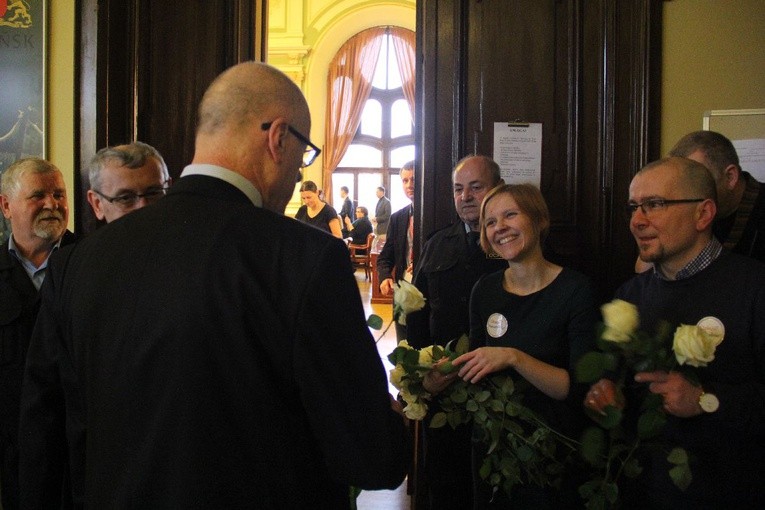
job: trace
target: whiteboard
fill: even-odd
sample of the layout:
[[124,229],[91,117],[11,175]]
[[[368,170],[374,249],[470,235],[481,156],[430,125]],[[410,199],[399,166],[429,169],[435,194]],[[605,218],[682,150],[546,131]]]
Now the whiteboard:
[[703,129],[719,132],[731,140],[738,154],[741,168],[751,174],[760,182],[765,182],[765,109],[741,109],[739,110],[712,110],[704,112],[703,119]]

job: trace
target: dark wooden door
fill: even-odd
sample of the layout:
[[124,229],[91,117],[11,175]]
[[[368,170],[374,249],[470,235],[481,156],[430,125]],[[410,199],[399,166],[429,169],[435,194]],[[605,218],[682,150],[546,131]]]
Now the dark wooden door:
[[631,176],[644,164],[659,155],[659,111],[658,106],[661,11],[660,0],[418,0],[418,106],[416,119],[419,153],[419,185],[416,200],[420,223],[420,239],[456,218],[451,201],[451,169],[458,159],[472,153],[493,155],[493,122],[507,121],[542,122],[543,128],[541,189],[549,205],[553,222],[546,249],[549,259],[581,270],[595,278],[604,299],[630,274],[637,254],[622,213]]
[[173,178],[177,178],[193,156],[196,109],[202,95],[212,79],[229,66],[245,60],[264,60],[266,34],[266,0],[206,0],[202,2],[179,0],[86,0],[77,3],[78,15],[79,109],[77,147],[79,153],[77,217],[76,229],[83,234],[95,228],[96,222],[84,195],[88,187],[87,162],[102,147],[140,140],[155,146],[164,157]]

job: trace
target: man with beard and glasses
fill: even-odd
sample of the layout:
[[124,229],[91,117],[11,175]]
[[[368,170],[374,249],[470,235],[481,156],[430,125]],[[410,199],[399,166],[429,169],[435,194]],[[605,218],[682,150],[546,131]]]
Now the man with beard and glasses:
[[68,211],[66,190],[62,174],[56,166],[42,159],[29,158],[16,161],[4,172],[0,181],[0,203],[3,214],[10,223],[12,232],[7,243],[0,247],[0,461],[0,486],[3,510],[18,509],[18,427],[21,386],[27,349],[39,307],[39,293],[51,253],[60,246],[73,240],[73,234],[67,231]]

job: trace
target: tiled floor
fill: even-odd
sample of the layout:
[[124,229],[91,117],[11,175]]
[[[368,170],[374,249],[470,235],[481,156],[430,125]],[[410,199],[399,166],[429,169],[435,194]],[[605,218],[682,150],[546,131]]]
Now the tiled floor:
[[[362,510],[410,510],[410,499],[406,492],[406,482],[400,487],[393,491],[363,491],[357,500],[357,509]],[[355,273],[367,317],[373,313],[381,317],[384,323],[383,330],[391,320],[392,308],[391,304],[371,304],[371,287],[369,282],[365,281],[364,271],[359,270]],[[381,331],[372,331],[374,338],[378,339],[377,346],[387,373],[392,367],[387,360],[387,356],[396,346],[395,328],[391,327],[380,339]],[[396,390],[391,385],[390,390],[392,394],[396,395]]]

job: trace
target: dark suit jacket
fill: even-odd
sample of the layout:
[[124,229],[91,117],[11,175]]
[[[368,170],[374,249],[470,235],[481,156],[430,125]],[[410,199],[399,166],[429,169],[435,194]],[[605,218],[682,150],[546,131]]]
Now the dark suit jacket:
[[[0,461],[5,493],[3,498],[10,497],[11,491],[16,492],[16,483],[19,411],[24,363],[30,339],[37,315],[40,301],[39,294],[23,267],[9,251],[7,241],[0,248]],[[61,242],[62,246],[74,241],[74,235],[67,230]]]
[[[22,489],[29,498],[46,488],[45,423],[53,422],[50,358],[57,358],[69,421],[81,419],[86,432],[84,454],[73,450],[73,482],[90,508],[348,508],[348,485],[370,489],[395,488],[406,473],[408,449],[402,418],[391,410],[385,373],[368,327],[344,242],[292,219],[253,206],[241,191],[221,180],[204,176],[182,177],[164,199],[101,228],[53,262],[43,292],[43,302],[25,373],[22,448]],[[344,321],[332,320],[343,309]]]
[[375,233],[377,235],[385,235],[389,227],[389,222],[391,218],[391,205],[389,199],[384,196],[379,199],[375,209],[375,218],[376,222]]
[[408,249],[407,233],[409,222],[409,218],[412,213],[412,205],[409,205],[392,214],[387,232],[386,240],[382,250],[377,259],[377,269],[380,283],[387,278],[392,278],[393,271],[395,270],[395,281],[402,279],[407,267]]

